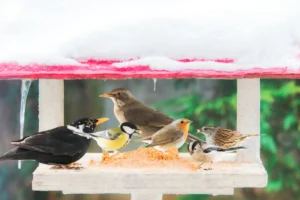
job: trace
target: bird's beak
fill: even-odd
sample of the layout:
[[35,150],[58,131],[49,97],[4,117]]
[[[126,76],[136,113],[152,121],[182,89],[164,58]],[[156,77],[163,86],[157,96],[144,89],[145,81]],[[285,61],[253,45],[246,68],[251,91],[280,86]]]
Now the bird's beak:
[[199,129],[197,129],[197,133],[201,133],[202,131]]
[[142,134],[142,130],[138,129],[134,132],[137,133],[141,135]]
[[108,93],[104,93],[104,94],[99,95],[99,97],[103,97],[107,98],[112,97],[112,95]]
[[109,118],[101,118],[97,119],[98,121],[96,122],[96,126],[97,125],[101,124],[109,120]]

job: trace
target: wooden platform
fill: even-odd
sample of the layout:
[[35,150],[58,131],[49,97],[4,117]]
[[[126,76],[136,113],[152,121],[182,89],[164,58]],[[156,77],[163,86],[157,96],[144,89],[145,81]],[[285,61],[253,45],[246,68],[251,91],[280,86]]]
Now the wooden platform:
[[[131,193],[148,192],[162,194],[210,194],[217,195],[224,194],[228,195],[233,194],[235,188],[253,187],[256,188],[265,187],[267,184],[267,174],[262,164],[258,163],[216,163],[212,165],[212,170],[206,171],[202,168],[195,172],[191,171],[180,171],[165,169],[130,169],[114,168],[114,169],[94,167],[89,167],[87,162],[91,159],[100,160],[102,154],[86,154],[79,162],[86,168],[82,170],[56,170],[50,169],[51,166],[41,164],[33,174],[32,188],[36,191],[61,191],[65,194],[89,194],[112,193],[119,193],[126,194]],[[181,154],[180,156],[188,157],[188,154]]]

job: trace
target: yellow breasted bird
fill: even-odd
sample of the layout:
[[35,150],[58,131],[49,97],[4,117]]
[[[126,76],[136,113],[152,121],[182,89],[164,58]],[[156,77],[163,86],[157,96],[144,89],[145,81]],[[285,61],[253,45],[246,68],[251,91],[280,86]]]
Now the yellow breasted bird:
[[141,130],[138,129],[135,124],[134,124],[130,122],[125,122],[120,125],[120,126],[106,130],[92,133],[78,133],[78,135],[85,137],[94,139],[104,152],[105,151],[115,151],[127,145],[130,141],[133,134],[141,134]]
[[[145,105],[138,101],[130,91],[124,88],[117,88],[108,93],[103,94],[99,96],[102,97],[111,98],[114,104],[114,113],[120,124],[127,121],[134,123],[138,128],[142,130],[142,137],[150,136],[152,135],[165,126],[168,125],[174,121],[174,119],[167,115],[161,112],[151,108]],[[204,142],[195,136],[188,134],[188,137],[192,139],[192,141],[196,140]]]
[[167,151],[174,148],[178,149],[179,148],[184,144],[188,136],[189,124],[190,126],[191,121],[187,119],[179,119],[174,121],[168,125],[159,130],[151,136],[147,136],[143,138],[137,140],[135,140],[147,143],[149,144],[145,147],[155,147],[160,150],[163,151]]

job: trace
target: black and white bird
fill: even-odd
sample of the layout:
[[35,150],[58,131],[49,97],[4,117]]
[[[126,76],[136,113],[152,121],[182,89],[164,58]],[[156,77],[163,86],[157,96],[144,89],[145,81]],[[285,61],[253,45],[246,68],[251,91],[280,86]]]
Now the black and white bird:
[[91,140],[85,137],[80,136],[74,133],[76,129],[76,132],[88,133],[92,133],[96,126],[109,120],[108,118],[101,118],[97,119],[87,118],[83,118],[65,126],[61,126],[50,130],[39,132],[16,141],[11,142],[11,144],[17,147],[7,152],[0,157],[0,161],[7,160],[34,160],[40,163],[46,164],[63,165],[68,165],[75,162],[81,158],[87,151],[89,147]]
[[203,162],[200,166],[206,162],[209,162],[210,164],[209,168],[204,169],[207,170],[211,170],[211,166],[214,161],[223,154],[221,153],[224,152],[235,152],[239,150],[246,149],[246,148],[242,146],[229,148],[222,148],[217,146],[209,145],[203,142],[199,141],[194,141],[190,143],[189,143],[187,147],[188,151],[191,156],[193,160],[201,162]]

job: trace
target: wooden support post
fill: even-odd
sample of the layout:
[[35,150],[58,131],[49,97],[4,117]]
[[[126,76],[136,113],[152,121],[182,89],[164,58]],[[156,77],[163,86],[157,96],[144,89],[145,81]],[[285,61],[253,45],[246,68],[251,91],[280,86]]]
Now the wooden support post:
[[[237,130],[244,134],[260,134],[260,79],[238,79],[237,82]],[[243,142],[243,145],[247,147],[247,150],[242,151],[238,152],[237,157],[237,162],[260,162],[260,137],[250,137]]]
[[39,81],[39,131],[43,131],[64,125],[64,82],[63,80],[41,79]]
[[131,196],[131,200],[161,200],[163,199],[163,195],[161,194],[160,194],[153,192],[141,192],[137,193],[132,193]]

